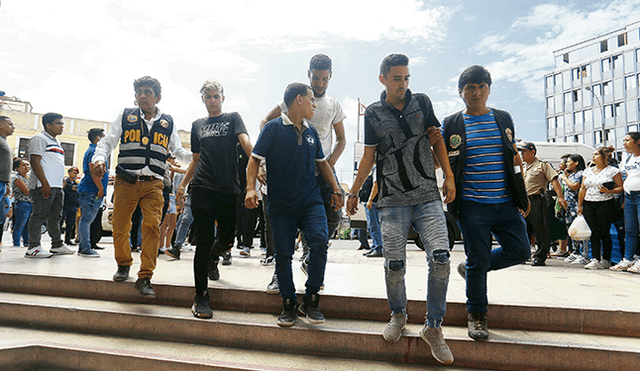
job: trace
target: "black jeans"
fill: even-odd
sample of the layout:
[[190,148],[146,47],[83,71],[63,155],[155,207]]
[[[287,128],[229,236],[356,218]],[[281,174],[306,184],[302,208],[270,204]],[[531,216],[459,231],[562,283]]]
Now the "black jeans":
[[[202,188],[194,187],[191,193],[192,197],[192,211],[196,228],[197,243],[194,258],[194,275],[196,292],[201,292],[207,290],[208,284],[207,274],[210,261],[221,255],[233,245],[235,231],[237,219],[238,194],[216,192]],[[216,239],[216,220],[218,224],[218,234]]]
[[616,201],[613,199],[606,201],[598,202],[584,201],[583,208],[583,214],[592,232],[591,241],[592,257],[598,260],[602,259],[609,261],[611,260],[612,246],[612,241],[610,233],[610,228],[615,216],[616,208]]

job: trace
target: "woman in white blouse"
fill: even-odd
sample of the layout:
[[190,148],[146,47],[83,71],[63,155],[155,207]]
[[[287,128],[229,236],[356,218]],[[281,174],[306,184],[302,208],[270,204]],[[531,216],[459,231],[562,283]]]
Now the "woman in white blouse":
[[610,267],[612,244],[610,232],[610,227],[614,219],[617,206],[615,195],[623,191],[622,177],[618,168],[611,165],[614,148],[610,147],[600,147],[593,152],[592,159],[593,166],[584,171],[583,180],[578,199],[578,213],[584,216],[592,232],[591,239],[592,258],[589,264],[585,265],[585,269],[601,269]]
[[639,235],[640,195],[640,132],[629,132],[623,139],[623,145],[626,151],[626,155],[621,163],[621,169],[626,175],[624,186],[625,199],[624,208],[625,232],[625,253],[623,258],[616,266],[609,268],[614,271],[626,271],[636,273],[640,273],[640,260],[637,259],[637,251]]

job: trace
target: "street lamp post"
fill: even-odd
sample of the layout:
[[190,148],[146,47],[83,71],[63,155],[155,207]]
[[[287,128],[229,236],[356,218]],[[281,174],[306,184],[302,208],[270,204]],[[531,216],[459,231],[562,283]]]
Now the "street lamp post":
[[601,130],[601,132],[603,147],[606,147],[606,142],[605,121],[605,116],[604,107],[598,96],[595,94],[590,86],[588,86],[585,88],[588,92],[589,90],[593,96],[597,101],[600,107],[602,115]]

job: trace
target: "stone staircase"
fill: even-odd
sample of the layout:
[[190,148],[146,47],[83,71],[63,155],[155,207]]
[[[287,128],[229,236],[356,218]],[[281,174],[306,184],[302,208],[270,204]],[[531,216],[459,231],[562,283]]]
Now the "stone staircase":
[[[490,306],[490,339],[485,342],[476,342],[466,336],[466,307],[461,303],[449,303],[445,321],[444,334],[456,360],[449,368],[439,365],[431,355],[429,346],[417,335],[424,321],[425,301],[411,300],[408,306],[409,324],[401,340],[393,345],[383,340],[381,331],[389,317],[388,305],[386,299],[321,295],[321,308],[327,319],[325,325],[312,325],[300,318],[293,328],[281,328],[275,324],[281,308],[281,297],[256,290],[220,288],[210,290],[214,317],[210,320],[195,319],[189,309],[193,299],[193,287],[154,283],[157,299],[142,298],[132,287],[132,282],[116,283],[106,280],[21,273],[0,273],[0,335],[15,338],[15,344],[0,348],[0,369],[167,370],[192,370],[369,369],[420,369],[449,370],[472,369],[511,370],[640,370],[640,312],[595,310],[572,308],[498,305]],[[50,334],[48,342],[34,341],[33,332]],[[222,357],[221,353],[233,353],[230,357]]]

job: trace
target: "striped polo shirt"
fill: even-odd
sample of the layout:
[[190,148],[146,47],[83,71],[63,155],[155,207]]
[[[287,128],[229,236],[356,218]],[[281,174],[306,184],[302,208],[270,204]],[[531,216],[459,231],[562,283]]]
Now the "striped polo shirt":
[[508,188],[504,158],[505,155],[500,131],[491,110],[488,114],[478,116],[464,115],[466,139],[466,160],[462,180],[462,199],[488,204],[504,203],[511,200],[510,192]]

